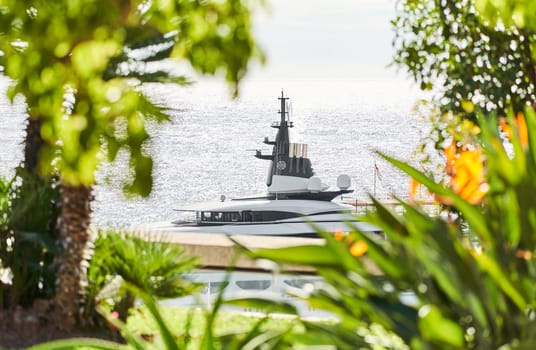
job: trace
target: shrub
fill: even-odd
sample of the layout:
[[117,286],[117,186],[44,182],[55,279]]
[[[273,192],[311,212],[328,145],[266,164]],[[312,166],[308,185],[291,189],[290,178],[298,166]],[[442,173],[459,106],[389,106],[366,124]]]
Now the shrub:
[[170,298],[188,295],[194,292],[199,286],[185,279],[183,274],[190,271],[196,266],[197,259],[185,256],[184,251],[181,247],[163,242],[149,241],[147,237],[138,237],[119,232],[106,232],[100,231],[96,240],[94,251],[88,272],[89,294],[84,307],[84,316],[89,324],[98,324],[103,320],[94,308],[98,307],[117,312],[119,319],[126,320],[130,309],[134,306],[135,296],[127,286],[133,286],[159,298]]
[[54,294],[55,284],[54,256],[59,252],[56,244],[57,234],[56,223],[58,212],[59,193],[55,178],[43,178],[35,174],[28,174],[24,169],[19,168],[15,177],[10,181],[2,180],[0,186],[0,265],[5,271],[9,271],[10,281],[2,286],[2,295],[6,306],[13,307],[17,305],[30,306],[37,298],[49,298]]

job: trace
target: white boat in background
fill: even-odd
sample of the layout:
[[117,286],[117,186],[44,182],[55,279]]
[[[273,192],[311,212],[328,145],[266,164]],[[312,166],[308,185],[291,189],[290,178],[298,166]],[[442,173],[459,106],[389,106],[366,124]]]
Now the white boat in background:
[[146,225],[143,228],[162,232],[184,232],[221,233],[229,235],[261,235],[317,237],[317,228],[329,232],[348,232],[354,226],[364,231],[380,232],[377,227],[361,222],[352,213],[353,206],[333,201],[337,197],[354,191],[350,189],[351,183],[349,175],[340,175],[337,179],[338,190],[330,190],[313,171],[310,160],[307,156],[308,144],[290,143],[289,130],[294,125],[289,119],[287,99],[282,92],[279,98],[281,104],[280,121],[271,125],[278,130],[274,141],[264,138],[264,143],[273,146],[272,154],[262,154],[261,150],[256,151],[255,157],[269,161],[269,169],[267,181],[267,193],[263,195],[227,200],[222,196],[220,201],[200,203],[178,208],[179,212],[190,213],[190,218]]
[[[323,278],[316,276],[280,274],[276,273],[235,271],[228,275],[224,272],[211,270],[199,270],[183,276],[192,282],[204,284],[204,288],[196,294],[178,298],[161,300],[159,304],[168,306],[199,307],[211,308],[221,291],[225,300],[249,298],[263,298],[288,303],[294,306],[300,318],[329,319],[336,319],[335,315],[323,310],[312,308],[305,299],[307,295],[323,284]],[[229,311],[263,314],[263,310],[246,307],[223,305],[225,309]]]

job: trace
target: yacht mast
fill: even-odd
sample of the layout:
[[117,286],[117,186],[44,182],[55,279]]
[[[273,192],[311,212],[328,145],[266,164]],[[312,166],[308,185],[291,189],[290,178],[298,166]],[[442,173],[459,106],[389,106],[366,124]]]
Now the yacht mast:
[[[282,125],[287,122],[288,111],[286,111],[286,101],[290,98],[284,96],[283,89],[281,92],[281,97],[277,98],[281,101],[280,116],[281,114],[281,121],[280,125]],[[292,125],[289,126],[292,127]]]
[[313,172],[310,161],[307,157],[307,146],[300,144],[291,144],[289,140],[289,128],[293,128],[293,124],[289,119],[289,113],[287,109],[287,102],[289,98],[284,96],[284,92],[281,90],[281,96],[277,98],[280,102],[280,122],[272,124],[272,127],[278,129],[274,142],[265,137],[264,143],[273,146],[272,155],[264,155],[259,149],[256,153],[256,157],[262,159],[271,161],[268,174],[267,185],[271,187],[273,175],[277,175],[306,178],[313,176]]

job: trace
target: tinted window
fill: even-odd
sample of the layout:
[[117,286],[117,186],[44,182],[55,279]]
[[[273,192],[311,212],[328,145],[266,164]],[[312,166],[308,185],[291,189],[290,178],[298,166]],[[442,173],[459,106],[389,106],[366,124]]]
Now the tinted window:
[[284,283],[292,287],[299,288],[304,288],[302,287],[306,284],[315,284],[319,281],[318,280],[308,279],[295,279],[291,280],[284,280]]
[[278,211],[251,211],[247,211],[239,212],[201,212],[201,221],[208,222],[267,222],[287,219],[299,217],[301,215],[297,213]]
[[286,212],[280,211],[255,211],[257,212],[252,212],[253,216],[253,221],[264,222],[281,220],[298,217],[301,215],[297,213]]
[[237,281],[236,283],[241,289],[248,290],[264,290],[270,287],[271,282],[268,280],[254,280],[248,281],[250,280],[246,281]]
[[228,282],[209,282],[205,287],[203,291],[203,293],[206,293],[208,289],[210,292],[210,294],[215,294],[219,292],[222,287],[225,288],[230,283]]

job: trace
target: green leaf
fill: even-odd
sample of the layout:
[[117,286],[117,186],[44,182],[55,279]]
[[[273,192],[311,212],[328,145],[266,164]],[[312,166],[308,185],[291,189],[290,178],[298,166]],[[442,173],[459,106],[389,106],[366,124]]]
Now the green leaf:
[[304,245],[302,246],[298,246],[273,249],[260,249],[248,252],[249,256],[256,259],[265,259],[274,260],[281,263],[298,264],[302,265],[321,266],[340,266],[340,261],[339,256],[335,254],[332,250],[328,249],[324,246],[320,245]]
[[251,332],[247,338],[240,344],[240,348],[235,348],[238,350],[253,350],[258,349],[262,347],[270,348],[277,348],[277,344],[280,342],[287,332],[283,331],[260,331],[256,330]]
[[[397,256],[395,252],[387,248],[388,243],[378,241],[371,238],[364,232],[360,232],[358,228],[354,227],[355,232],[359,232],[362,239],[364,239],[368,246],[367,257],[384,273],[394,279],[401,279],[408,274],[405,265],[401,264],[400,255]],[[368,214],[365,220],[377,226],[385,232],[394,242],[398,242],[398,236],[403,236],[407,234],[405,227],[391,211],[373,198],[373,202],[376,209],[373,213]]]
[[366,327],[364,323],[361,323],[357,332],[355,328],[349,329],[338,324],[305,321],[306,330],[305,334],[300,334],[294,335],[295,339],[301,344],[305,346],[310,346],[313,350],[315,346],[320,346],[324,345],[328,348],[334,346],[338,349],[352,350],[369,348],[371,344],[365,340],[367,335],[361,335],[361,330]]
[[460,325],[443,316],[440,310],[436,306],[430,305],[423,305],[419,311],[419,328],[424,339],[425,339],[442,348],[459,349],[464,348],[465,343],[464,338],[464,331]]
[[408,342],[419,334],[418,329],[418,323],[417,310],[413,307],[406,305],[399,301],[393,301],[380,297],[373,297],[368,301],[374,305],[375,309],[380,310],[389,317],[390,322],[392,326],[391,330],[407,342]]
[[528,136],[529,148],[528,146],[529,159],[531,159],[533,168],[536,167],[536,132],[533,130],[536,130],[536,112],[532,109],[527,107],[525,110],[525,117],[527,125],[528,132]]
[[522,311],[525,310],[527,303],[522,295],[518,290],[512,283],[509,276],[505,273],[496,260],[492,259],[491,257],[484,253],[480,254],[475,254],[475,259],[479,266],[482,270],[487,272],[493,279],[496,284],[503,290],[506,295],[508,295],[517,308]]
[[523,339],[521,340],[516,340],[509,344],[500,347],[499,350],[531,350],[536,349],[536,340],[532,339]]
[[105,317],[108,322],[115,327],[120,330],[121,334],[131,347],[133,347],[138,350],[145,350],[148,345],[143,339],[135,334],[129,330],[126,324],[115,318],[110,315],[108,311],[101,307],[97,307],[97,309],[101,315]]
[[403,162],[378,152],[378,154],[395,166],[425,186],[431,192],[450,199],[455,207],[462,213],[464,218],[478,236],[482,237],[482,242],[492,242],[494,241],[488,227],[487,227],[485,218],[478,208],[470,204],[451,190],[437,183],[420,171]]
[[89,338],[72,338],[68,339],[64,339],[52,341],[35,345],[26,349],[31,350],[48,350],[71,349],[82,349],[86,348],[93,349],[110,350],[114,350],[124,348],[124,346],[118,343],[113,342],[99,339]]
[[163,319],[163,318],[157,307],[153,297],[149,294],[132,285],[127,286],[138,296],[142,298],[143,301],[147,308],[150,312],[157,325],[159,333],[166,349],[171,350],[180,350],[179,345],[175,340],[175,338],[169,327]]
[[284,314],[297,315],[298,313],[294,305],[286,302],[278,301],[272,299],[252,298],[240,298],[238,299],[226,299],[224,303],[230,305],[259,310],[266,313],[280,313]]
[[242,350],[246,345],[255,340],[255,339],[264,332],[260,329],[266,322],[268,320],[268,316],[260,318],[243,337],[236,337],[235,334],[224,335],[221,340],[224,344],[224,348],[228,350]]

